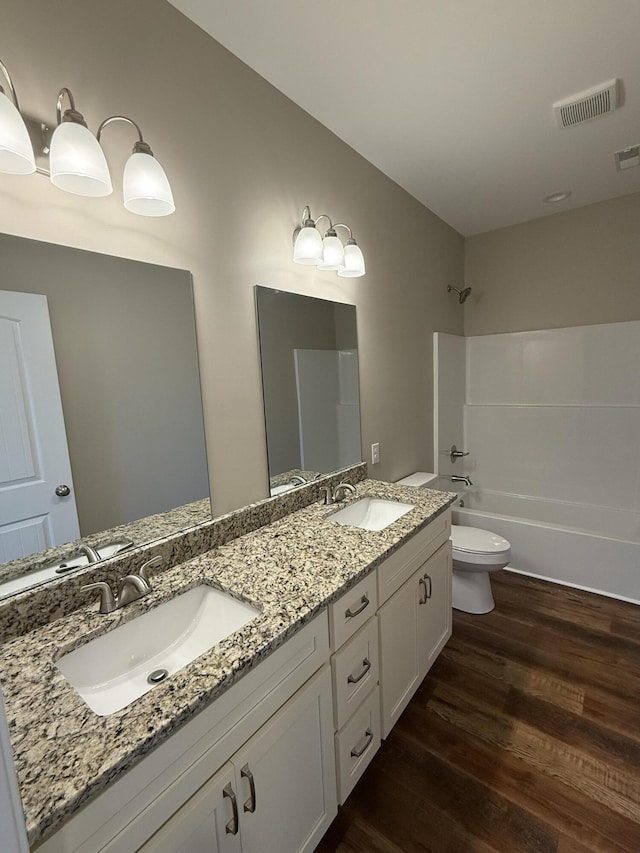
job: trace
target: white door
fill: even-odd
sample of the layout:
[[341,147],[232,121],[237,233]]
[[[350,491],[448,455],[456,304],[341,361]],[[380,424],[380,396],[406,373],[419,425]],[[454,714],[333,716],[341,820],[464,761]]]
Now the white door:
[[[0,562],[6,562],[79,538],[79,530],[47,302],[44,295],[0,291]],[[57,486],[68,486],[70,494],[66,496],[57,496]]]

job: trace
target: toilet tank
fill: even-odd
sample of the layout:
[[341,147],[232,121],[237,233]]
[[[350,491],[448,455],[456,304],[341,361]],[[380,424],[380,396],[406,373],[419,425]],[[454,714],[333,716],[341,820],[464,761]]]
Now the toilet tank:
[[438,475],[430,472],[415,472],[410,475],[398,481],[397,484],[422,488],[437,488]]

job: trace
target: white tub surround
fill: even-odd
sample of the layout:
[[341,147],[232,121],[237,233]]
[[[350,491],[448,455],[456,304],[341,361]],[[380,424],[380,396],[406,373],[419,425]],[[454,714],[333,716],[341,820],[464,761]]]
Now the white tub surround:
[[[440,474],[452,473],[446,459],[450,435],[464,434],[463,447],[471,455],[453,465],[472,478],[474,486],[464,492],[465,509],[456,522],[493,530],[512,542],[512,567],[539,577],[639,603],[640,599],[640,371],[629,368],[640,363],[640,321],[461,338],[440,334],[436,338],[440,395],[437,406]],[[461,373],[460,354],[462,345],[466,350],[464,377]],[[515,524],[505,527],[510,516]],[[461,388],[465,403],[460,406]]]

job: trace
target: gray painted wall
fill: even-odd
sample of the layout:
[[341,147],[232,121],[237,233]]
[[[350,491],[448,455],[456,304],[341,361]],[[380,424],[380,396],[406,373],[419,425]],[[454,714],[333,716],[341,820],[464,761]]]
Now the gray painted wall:
[[466,284],[472,286],[473,292],[465,304],[465,334],[476,335],[613,322],[640,319],[640,193],[626,196],[471,237],[466,240]]

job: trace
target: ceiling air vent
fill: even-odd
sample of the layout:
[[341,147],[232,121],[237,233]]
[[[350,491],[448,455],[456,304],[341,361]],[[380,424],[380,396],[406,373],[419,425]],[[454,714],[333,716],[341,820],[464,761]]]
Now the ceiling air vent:
[[563,128],[570,127],[614,111],[619,106],[618,99],[618,80],[614,79],[607,82],[557,102],[553,106],[559,127]]

